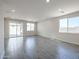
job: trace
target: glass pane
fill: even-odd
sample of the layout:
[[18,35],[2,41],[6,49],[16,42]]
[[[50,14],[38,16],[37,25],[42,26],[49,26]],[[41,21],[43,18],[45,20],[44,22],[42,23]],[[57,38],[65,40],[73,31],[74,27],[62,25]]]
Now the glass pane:
[[67,19],[61,19],[59,22],[59,26],[60,24],[59,28],[59,32],[67,32]]
[[27,31],[30,31],[30,23],[27,23]]
[[34,31],[34,25],[35,24],[31,23],[31,31]]
[[21,36],[23,36],[23,25],[22,23],[20,30]]
[[9,29],[9,36],[11,37],[15,37],[16,35],[16,26],[11,26],[10,24]]
[[75,17],[73,18],[69,18],[69,22],[68,31],[70,33],[79,33],[79,17]]
[[17,28],[17,36],[22,36],[23,34],[23,29],[22,25],[18,25]]
[[16,23],[9,23],[9,36],[11,37],[22,36],[23,34],[23,24],[22,23],[18,23],[14,22]]
[[21,35],[20,26],[17,26],[17,36],[20,36]]

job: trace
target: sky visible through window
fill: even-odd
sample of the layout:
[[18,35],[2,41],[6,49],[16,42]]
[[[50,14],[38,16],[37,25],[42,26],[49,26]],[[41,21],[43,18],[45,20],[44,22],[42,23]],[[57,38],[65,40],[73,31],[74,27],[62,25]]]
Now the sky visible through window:
[[79,33],[79,17],[71,17],[73,18],[69,18],[61,19],[59,25],[60,23],[59,32],[66,32],[75,33]]
[[[79,17],[74,17],[76,18],[70,18],[68,19],[69,25],[70,27],[79,26]],[[60,23],[60,27],[67,27],[67,18],[60,20],[61,24]]]
[[74,18],[69,18],[68,22],[69,20],[69,27],[79,27],[79,17],[72,17]]
[[34,31],[34,23],[27,23],[27,31]]
[[61,19],[60,22],[60,27],[62,28],[63,27],[67,27],[67,19],[65,18],[66,19]]

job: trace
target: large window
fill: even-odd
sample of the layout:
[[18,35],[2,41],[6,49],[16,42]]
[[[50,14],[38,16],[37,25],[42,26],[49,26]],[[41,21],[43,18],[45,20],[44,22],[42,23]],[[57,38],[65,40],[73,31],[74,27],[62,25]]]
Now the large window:
[[71,18],[61,19],[59,22],[60,26],[59,27],[59,32],[63,32],[72,33],[79,33],[79,17],[75,17]]
[[34,24],[35,23],[27,23],[27,31],[34,31],[34,26],[35,28]]
[[23,24],[22,23],[10,22],[9,25],[9,37],[11,37],[22,36],[23,34]]
[[69,23],[68,28],[68,32],[71,33],[79,33],[79,17],[75,17],[73,18],[69,18],[68,23]]
[[60,23],[59,32],[67,32],[67,18],[63,19],[61,19],[59,23]]

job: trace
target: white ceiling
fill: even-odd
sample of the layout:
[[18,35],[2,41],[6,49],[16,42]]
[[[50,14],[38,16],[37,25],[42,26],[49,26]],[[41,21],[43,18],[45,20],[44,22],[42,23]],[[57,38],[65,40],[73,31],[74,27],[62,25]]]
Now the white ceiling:
[[[3,2],[3,7],[4,15],[5,17],[9,17],[19,19],[23,19],[31,21],[37,21],[44,20],[48,18],[55,17],[63,15],[77,11],[79,11],[79,0],[51,0],[51,2],[50,3],[46,3],[46,0],[2,0]],[[64,12],[65,13],[60,13],[58,10],[60,7]],[[17,11],[14,13],[11,12],[12,8],[13,9]]]

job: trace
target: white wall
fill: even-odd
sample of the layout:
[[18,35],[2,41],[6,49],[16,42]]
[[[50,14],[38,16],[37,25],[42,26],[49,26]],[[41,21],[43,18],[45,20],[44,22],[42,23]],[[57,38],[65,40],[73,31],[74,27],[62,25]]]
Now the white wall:
[[77,44],[79,45],[79,34],[75,34],[67,33],[59,33],[59,19],[67,17],[72,17],[79,16],[79,12],[77,12],[63,16],[58,17],[56,18],[52,18],[45,21],[39,22],[38,25],[38,34],[42,36],[49,37],[49,38],[61,40],[67,42]]
[[44,36],[52,38],[55,38],[58,31],[58,30],[57,27],[58,29],[57,25],[58,27],[57,22],[56,20],[49,20],[51,21],[48,20],[43,22],[38,23],[38,34]]
[[[4,52],[4,19],[3,20],[2,5],[0,4],[0,59],[2,59],[2,57]],[[1,2],[0,2],[1,3]]]

